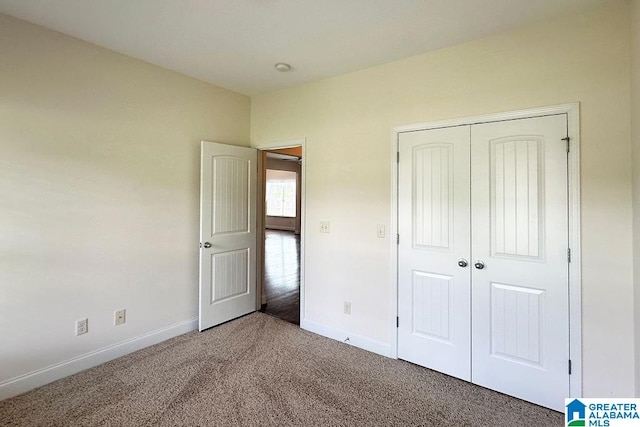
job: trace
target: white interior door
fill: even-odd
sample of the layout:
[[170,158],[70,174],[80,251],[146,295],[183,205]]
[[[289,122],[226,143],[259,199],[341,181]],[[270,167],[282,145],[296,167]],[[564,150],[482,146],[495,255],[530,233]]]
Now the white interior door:
[[200,281],[199,330],[203,330],[256,310],[256,224],[257,150],[253,149],[202,141],[201,153],[200,252]]
[[470,266],[466,265],[470,256],[469,126],[461,126],[441,129],[402,133],[399,142],[400,159],[399,164],[399,294],[398,357],[466,380],[471,380],[470,349]]
[[471,128],[472,171],[471,176],[472,200],[472,254],[474,264],[481,261],[485,268],[473,268],[472,279],[472,382],[558,410],[563,410],[564,398],[569,396],[569,358],[567,160],[566,146],[563,140],[567,134],[566,114],[476,125]]

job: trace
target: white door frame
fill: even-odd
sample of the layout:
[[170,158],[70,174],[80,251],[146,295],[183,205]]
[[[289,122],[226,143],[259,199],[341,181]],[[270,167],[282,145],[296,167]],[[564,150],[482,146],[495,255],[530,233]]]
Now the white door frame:
[[[261,164],[262,160],[261,151],[288,148],[302,146],[301,173],[301,203],[300,259],[300,324],[302,324],[304,318],[305,296],[304,288],[305,256],[306,224],[306,169],[305,165],[306,151],[306,138],[260,143],[251,146],[259,150],[258,160],[259,164],[258,188],[258,192],[260,203],[257,210],[258,218],[258,239],[264,239],[264,219],[263,204],[264,198],[262,176],[262,171],[265,166]],[[258,241],[258,280],[257,305],[257,309],[261,307],[262,289],[262,283],[264,274],[263,267],[263,258],[262,251],[265,243]]]
[[[392,129],[391,147],[392,201],[391,220],[392,236],[398,234],[398,142],[400,133],[406,132],[518,119],[560,114],[567,114],[568,132],[570,139],[570,150],[568,158],[568,206],[569,246],[571,250],[571,261],[569,265],[569,352],[571,361],[570,390],[570,397],[582,397],[582,363],[581,266],[580,219],[580,153],[579,102],[552,106],[498,113],[450,119],[440,121],[397,126]],[[391,337],[391,356],[398,358],[398,336],[396,324],[398,313],[398,246],[395,239],[390,239],[391,266],[390,309],[391,317],[389,321]]]

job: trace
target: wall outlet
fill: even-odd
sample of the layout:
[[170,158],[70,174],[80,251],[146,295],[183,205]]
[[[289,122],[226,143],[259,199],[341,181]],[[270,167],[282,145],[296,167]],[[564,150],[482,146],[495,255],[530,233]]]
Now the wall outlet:
[[350,315],[351,313],[351,302],[345,301],[344,304],[343,311],[344,309],[344,314]]
[[76,323],[76,334],[77,336],[88,333],[88,320],[86,317],[85,319],[77,320]]
[[377,227],[377,237],[380,238],[384,238],[385,236],[385,225],[381,224],[378,224]]
[[328,221],[321,221],[320,224],[320,232],[323,233],[330,233],[330,222]]
[[126,321],[126,309],[122,309],[114,312],[114,324],[117,325],[121,325],[125,323]]

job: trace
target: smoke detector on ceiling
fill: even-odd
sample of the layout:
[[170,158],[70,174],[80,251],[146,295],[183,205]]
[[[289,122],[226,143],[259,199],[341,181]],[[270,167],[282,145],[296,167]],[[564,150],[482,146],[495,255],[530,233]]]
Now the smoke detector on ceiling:
[[276,63],[274,66],[277,71],[282,72],[286,72],[291,71],[292,68],[291,65],[290,65],[286,63]]

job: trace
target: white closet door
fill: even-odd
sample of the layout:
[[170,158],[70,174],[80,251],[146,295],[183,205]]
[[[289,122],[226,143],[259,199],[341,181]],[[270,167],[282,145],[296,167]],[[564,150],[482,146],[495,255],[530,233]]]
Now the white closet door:
[[569,396],[568,359],[569,355],[568,280],[567,160],[564,137],[568,134],[566,114],[544,117],[475,125],[471,127],[472,263],[483,263],[472,268],[472,381],[477,384],[554,409],[562,410],[565,397]]
[[399,137],[400,158],[399,163],[399,302],[398,357],[466,380],[470,380],[470,292],[469,285],[470,265],[461,267],[457,263],[462,259],[469,259],[470,238],[469,149],[469,126],[403,133]]

